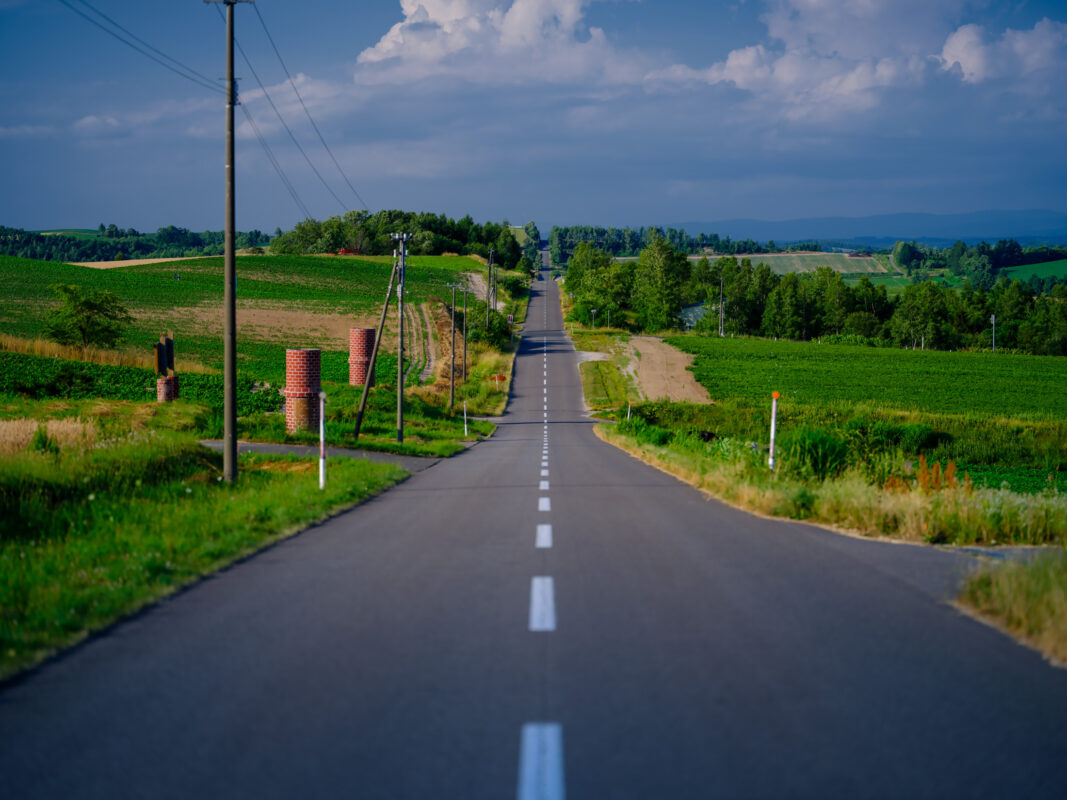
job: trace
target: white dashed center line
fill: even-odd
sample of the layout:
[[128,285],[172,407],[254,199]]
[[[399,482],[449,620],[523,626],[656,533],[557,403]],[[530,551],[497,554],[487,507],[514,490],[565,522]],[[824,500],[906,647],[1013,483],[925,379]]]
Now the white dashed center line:
[[546,576],[534,576],[531,581],[530,605],[529,610],[529,631],[534,632],[551,632],[556,630],[556,618],[554,598],[554,582],[552,577]]
[[536,531],[536,547],[540,549],[548,549],[552,547],[552,524],[538,524]]
[[538,506],[538,512],[547,512],[551,511],[551,503],[549,497],[539,497]]
[[565,800],[563,764],[562,726],[558,723],[524,723],[521,734],[519,773],[517,800]]
[[539,484],[539,491],[549,491],[549,480],[542,480]]

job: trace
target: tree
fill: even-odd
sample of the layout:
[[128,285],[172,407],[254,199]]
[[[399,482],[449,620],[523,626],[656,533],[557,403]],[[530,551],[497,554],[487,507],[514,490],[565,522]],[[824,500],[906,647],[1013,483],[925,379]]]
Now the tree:
[[83,290],[79,285],[57,284],[51,287],[63,301],[61,305],[49,312],[46,318],[46,336],[56,342],[66,345],[113,347],[122,336],[124,327],[132,321],[132,317],[112,292],[100,290]]
[[683,287],[688,278],[689,265],[685,254],[675,250],[666,239],[655,236],[649,246],[641,251],[634,276],[633,307],[641,327],[647,331],[659,330],[678,326]]

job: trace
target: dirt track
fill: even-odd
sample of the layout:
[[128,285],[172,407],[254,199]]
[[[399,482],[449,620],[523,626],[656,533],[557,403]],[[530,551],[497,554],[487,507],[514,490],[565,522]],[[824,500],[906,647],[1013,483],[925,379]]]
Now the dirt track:
[[711,399],[704,387],[699,384],[687,368],[692,362],[693,356],[675,349],[658,338],[649,336],[633,336],[629,343],[637,357],[631,363],[636,369],[636,376],[641,393],[649,400],[665,399],[674,402],[708,403]]
[[74,265],[100,269],[107,269],[121,267],[137,266],[178,261],[193,260],[189,257],[182,257],[180,258],[129,259],[131,260],[87,262],[69,262]]

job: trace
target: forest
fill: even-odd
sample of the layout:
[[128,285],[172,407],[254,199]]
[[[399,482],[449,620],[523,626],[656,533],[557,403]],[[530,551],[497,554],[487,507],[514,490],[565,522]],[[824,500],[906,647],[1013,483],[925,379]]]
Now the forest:
[[494,262],[507,269],[520,268],[530,271],[538,261],[537,250],[541,235],[533,221],[523,228],[529,241],[524,252],[507,222],[478,224],[468,215],[456,221],[443,214],[384,210],[379,212],[353,211],[321,221],[309,218],[298,223],[291,231],[283,232],[279,229],[271,240],[270,249],[272,253],[295,255],[337,252],[346,249],[362,255],[386,255],[392,253],[395,245],[390,234],[401,231],[412,234],[407,251],[414,255],[439,255],[447,253],[488,257],[490,249],[494,250]]
[[885,287],[864,276],[851,286],[833,269],[822,267],[811,273],[775,274],[767,265],[726,255],[710,262],[705,256],[694,263],[665,239],[654,238],[635,261],[616,261],[610,253],[583,242],[576,247],[566,275],[566,289],[573,297],[572,318],[588,324],[595,319],[649,332],[681,327],[680,313],[684,305],[707,302],[708,314],[695,326],[698,333],[718,334],[721,296],[724,335],[753,335],[806,341],[817,339],[881,346],[949,350],[991,348],[995,315],[997,348],[1035,354],[1067,355],[1067,280],[1061,280],[1040,293],[1026,282],[1000,277],[988,289],[965,280],[959,290],[929,280],[907,286],[899,297],[890,297]]
[[[224,231],[195,232],[171,225],[160,228],[154,233],[144,233],[101,223],[95,231],[42,233],[0,226],[0,254],[45,261],[76,262],[110,261],[132,259],[207,256],[224,254]],[[267,246],[270,238],[259,230],[235,233],[235,243],[238,249]]]

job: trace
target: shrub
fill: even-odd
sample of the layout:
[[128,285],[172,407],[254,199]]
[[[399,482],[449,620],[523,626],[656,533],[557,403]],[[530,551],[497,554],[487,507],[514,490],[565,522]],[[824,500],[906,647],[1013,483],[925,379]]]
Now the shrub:
[[803,428],[783,439],[781,450],[785,455],[783,467],[791,473],[801,477],[809,477],[821,481],[841,474],[848,465],[848,447],[841,439],[821,429]]

